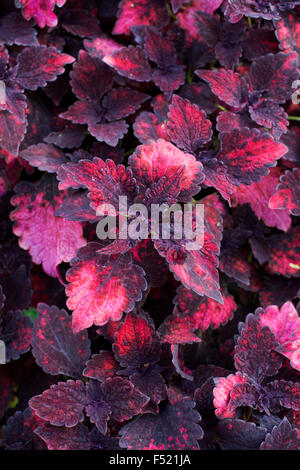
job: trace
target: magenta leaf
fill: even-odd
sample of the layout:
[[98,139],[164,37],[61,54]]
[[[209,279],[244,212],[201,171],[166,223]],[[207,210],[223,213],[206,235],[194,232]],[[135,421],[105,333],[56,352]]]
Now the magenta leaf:
[[[51,179],[36,184],[28,183],[20,183],[16,190],[17,194],[12,198],[12,203],[16,208],[11,214],[11,218],[14,222],[14,232],[19,238],[20,247],[29,250],[33,260],[37,264],[42,264],[45,271],[49,276],[57,277],[56,267],[63,261],[68,262],[75,256],[77,250],[86,244],[86,242],[82,235],[82,226],[77,222],[69,221],[60,217],[55,217],[55,211],[63,200],[63,193],[59,194]],[[48,188],[49,193],[43,192]]]
[[39,87],[45,87],[48,81],[52,81],[56,80],[57,76],[64,72],[64,66],[74,62],[74,58],[67,54],[60,53],[55,47],[37,46],[39,47],[26,47],[18,56],[18,65],[17,82],[23,87],[31,90],[35,90]]
[[22,12],[25,19],[29,20],[33,17],[37,23],[39,27],[43,28],[46,26],[53,27],[57,25],[57,17],[53,11],[55,6],[61,7],[65,4],[66,0],[19,0],[18,4],[19,3],[23,8]]
[[146,282],[144,276],[144,271],[138,266],[133,263],[129,253],[109,256],[96,253],[101,247],[100,243],[89,243],[85,248],[78,251],[77,257],[72,262],[71,267],[67,273],[67,280],[69,284],[66,289],[66,293],[68,297],[67,304],[70,309],[73,310],[73,328],[75,333],[92,325],[93,323],[100,326],[106,324],[111,318],[115,321],[120,320],[124,311],[129,312],[134,308],[135,302],[139,300],[142,295],[142,291],[146,289]]

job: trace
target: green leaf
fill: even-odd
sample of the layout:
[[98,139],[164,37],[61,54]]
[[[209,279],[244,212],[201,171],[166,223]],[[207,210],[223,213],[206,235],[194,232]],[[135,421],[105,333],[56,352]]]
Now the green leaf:
[[23,315],[28,316],[33,322],[37,316],[37,309],[32,307],[30,307],[27,309],[22,311]]

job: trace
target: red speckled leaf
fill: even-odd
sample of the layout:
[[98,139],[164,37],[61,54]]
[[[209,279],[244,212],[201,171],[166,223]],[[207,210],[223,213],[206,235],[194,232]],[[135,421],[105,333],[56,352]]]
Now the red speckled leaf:
[[39,46],[37,47],[27,47],[19,54],[17,59],[18,63],[17,82],[23,87],[31,90],[35,90],[39,87],[46,87],[47,82],[56,80],[57,76],[65,72],[64,66],[73,63],[75,59],[71,56],[67,54],[61,53],[54,47]]
[[47,424],[39,427],[35,430],[35,434],[41,438],[46,444],[49,450],[90,450],[90,444],[88,436],[89,431],[88,427],[80,423],[76,427],[69,428],[54,426]]
[[83,10],[85,9],[69,9],[64,12],[62,20],[62,27],[68,32],[77,36],[85,38],[91,38],[96,37],[101,35],[101,29],[99,26],[99,20],[93,15],[88,11]]
[[105,116],[108,121],[114,121],[128,116],[136,111],[141,105],[145,101],[150,97],[145,94],[138,92],[129,88],[118,88],[113,90],[104,97],[103,104],[107,111]]
[[[237,384],[230,394],[230,405],[235,409],[241,407],[249,406],[254,409],[258,408],[257,404],[259,401],[259,390],[256,384],[245,382],[247,383]],[[263,407],[261,411],[265,409]]]
[[241,44],[243,36],[245,36],[245,23],[241,22],[235,25],[233,25],[225,22],[222,26],[221,34],[219,42],[216,44],[215,49],[216,56],[219,61],[221,65],[228,69],[234,68],[239,61],[242,54],[242,44]]
[[292,84],[299,76],[297,69],[297,55],[295,52],[288,54],[280,52],[276,54],[269,54],[259,58],[254,62],[252,63],[249,74],[249,81],[250,89],[265,91],[266,98],[270,98],[276,103],[283,103],[290,98],[293,92]]
[[267,434],[265,439],[260,446],[260,450],[300,450],[300,439],[298,436],[297,428],[293,428],[287,418],[285,417],[278,426],[274,426],[271,433]]
[[215,329],[231,320],[237,307],[233,297],[227,293],[223,293],[223,305],[210,298],[200,296],[191,290],[185,288],[182,286],[177,289],[177,294],[174,300],[175,307],[174,308],[174,314],[180,315],[188,320],[193,328],[195,330],[200,328],[203,331],[210,327]]
[[219,162],[214,151],[204,151],[199,154],[198,158],[203,165],[203,172],[205,176],[204,183],[207,187],[208,186],[215,188],[222,196],[225,199],[230,203],[230,199],[232,191],[232,184],[228,180],[226,172],[226,168],[222,166],[221,162]]
[[220,422],[219,421],[217,434],[221,449],[234,451],[239,450],[258,450],[259,446],[266,435],[266,429],[263,427],[256,426],[256,423],[244,421],[240,419],[228,419]]
[[217,69],[212,71],[204,70],[197,70],[196,73],[198,77],[206,81],[209,85],[212,91],[220,100],[233,107],[241,109],[246,105],[247,101],[247,86],[245,81],[243,77],[237,73],[232,72],[234,71],[223,69]]
[[146,414],[126,425],[121,430],[120,447],[132,450],[178,450],[199,449],[197,441],[203,437],[203,432],[201,427],[197,424],[200,419],[200,414],[193,409],[195,403],[187,399],[179,402],[175,405],[165,405],[161,412],[157,415]]
[[12,416],[10,416],[3,428],[3,432],[5,447],[6,450],[45,450],[45,444],[34,434],[34,430],[39,426],[43,427],[44,422],[34,414],[30,408],[26,408],[23,412],[18,411]]
[[178,89],[184,82],[184,71],[181,65],[174,64],[168,68],[159,68],[153,71],[153,75],[152,75],[154,83],[165,93],[169,94]]
[[174,253],[177,251],[183,255],[184,261],[180,259],[176,263],[176,259],[168,260],[170,269],[174,274],[176,279],[180,280],[185,287],[193,290],[200,295],[206,295],[215,300],[222,303],[222,296],[219,290],[219,277],[216,267],[218,263],[217,261],[218,247],[210,233],[205,236],[204,246],[202,250],[194,251],[187,251],[179,244],[174,249],[174,243],[171,249],[164,247],[156,241],[155,245],[161,255],[174,257]]
[[10,70],[6,72],[6,79],[3,81],[1,81],[2,87],[2,92],[3,96],[0,101],[0,110],[6,110],[10,113],[17,119],[22,120],[20,121],[25,122],[26,118],[25,117],[25,110],[27,106],[26,96],[24,94],[22,89],[15,80],[16,70]]
[[300,356],[299,352],[300,338],[300,318],[297,311],[291,301],[288,301],[280,308],[275,305],[268,306],[265,310],[257,309],[256,313],[262,326],[268,326],[275,336],[276,340],[279,344],[278,352],[290,359],[292,367],[300,371]]
[[165,93],[170,93],[179,88],[179,86],[183,84],[185,76],[183,66],[178,64],[176,51],[174,45],[168,38],[164,37],[154,28],[150,28],[145,32],[144,45],[143,43],[148,58],[157,65],[157,69],[154,70],[152,75],[154,83]]
[[200,203],[204,204],[205,216],[206,222],[209,230],[213,232],[216,242],[220,244],[223,234],[223,220],[222,216],[223,212],[223,204],[218,196],[215,192],[214,194],[209,195],[199,201]]
[[294,1],[279,0],[274,3],[267,2],[258,0],[253,0],[249,2],[248,0],[229,0],[226,5],[225,12],[225,16],[227,16],[229,21],[233,23],[240,21],[243,15],[255,18],[262,18],[268,20],[281,18],[280,17],[281,10],[293,8],[296,2]]
[[217,121],[216,127],[218,131],[222,133],[231,131],[236,128],[240,129],[243,127],[255,128],[255,123],[250,119],[246,113],[236,113],[225,111],[218,114],[216,121]]
[[86,51],[82,50],[79,53],[78,60],[76,61],[70,74],[71,78],[71,84],[73,92],[77,97],[79,99],[83,99],[100,100],[106,92],[112,88],[113,78],[112,70],[99,59],[91,56]]
[[282,134],[286,133],[289,123],[287,119],[288,115],[287,114],[282,107],[278,105],[269,99],[265,99],[254,106],[249,106],[249,112],[251,117],[255,122],[261,126],[272,130],[272,135],[277,139],[280,138]]
[[274,380],[276,381],[267,384],[265,388],[266,390],[267,396],[270,402],[270,410],[276,413],[278,413],[282,407],[295,410],[300,410],[300,382],[295,383],[290,381],[280,380]]
[[223,304],[222,296],[220,292],[218,270],[217,272],[218,258],[220,250],[220,241],[222,233],[222,218],[218,211],[215,212],[214,224],[211,224],[211,217],[205,219],[206,208],[204,215],[205,221],[203,243],[201,249],[190,249],[184,244],[185,240],[155,240],[154,244],[160,255],[166,257],[169,264],[170,269],[174,274],[175,278],[181,281],[186,288],[191,289],[200,295],[205,295]]
[[17,208],[11,213],[11,219],[14,223],[14,234],[19,237],[19,245],[24,249],[29,251],[35,264],[42,264],[45,271],[49,276],[57,277],[56,266],[63,262],[69,262],[75,255],[78,249],[86,244],[85,240],[82,236],[82,226],[77,222],[69,221],[60,217],[55,217],[55,210],[62,202],[64,197],[63,194],[58,195],[55,183],[53,188],[53,182],[47,181],[47,183],[39,183],[35,185],[31,183],[21,183],[15,188],[16,194],[12,199],[12,205]]
[[36,167],[41,171],[46,171],[50,173],[56,172],[62,164],[67,162],[68,160],[61,151],[53,146],[48,144],[40,143],[40,144],[31,146],[20,152],[20,157],[29,162],[31,166]]
[[19,150],[20,145],[23,140],[27,125],[27,122],[19,119],[17,116],[12,114],[8,111],[5,110],[0,112],[0,147],[11,154],[16,157],[18,156]]
[[126,168],[122,165],[116,165],[113,161],[109,159],[105,161],[96,157],[92,161],[86,160],[81,160],[77,163],[69,163],[62,166],[58,173],[58,179],[60,180],[59,189],[65,189],[71,187],[75,188],[82,187],[88,189],[92,208],[96,210],[102,204],[112,204],[117,211],[119,204],[119,196],[127,196],[129,201],[133,200],[136,191],[135,182],[131,170]]
[[[208,47],[215,47],[217,43],[222,44],[219,40],[222,36],[221,37],[222,32],[220,20],[218,16],[212,15],[205,12],[200,12],[200,11],[194,14],[194,22],[193,29],[195,28],[197,32],[196,34],[196,38],[199,42],[203,43]],[[231,50],[233,50],[235,43],[234,45],[234,38],[231,45]],[[231,34],[234,33],[234,29],[231,27]]]
[[119,327],[122,321],[123,320],[114,321],[110,320],[104,325],[97,329],[97,333],[100,335],[103,335],[104,338],[111,343],[113,343],[115,334]]
[[[101,158],[104,160],[110,159],[112,160],[117,164],[122,162],[124,152],[120,144],[116,147],[115,148],[108,145],[104,143],[96,142],[93,144],[92,151],[92,155],[95,156],[101,155]],[[77,160],[76,161],[79,161],[79,157]],[[74,158],[73,161],[75,161],[75,160]]]
[[44,138],[51,132],[53,124],[53,115],[51,111],[42,100],[38,99],[36,94],[30,92],[30,98],[27,92],[27,105],[26,113],[28,124],[26,133],[24,139],[23,148],[42,142]]
[[269,167],[276,166],[276,161],[286,153],[287,149],[284,145],[274,140],[269,133],[255,129],[243,128],[241,129],[234,129],[233,131],[221,134],[221,146],[218,157],[225,167],[227,171],[228,178],[234,184],[238,186],[241,184],[250,184],[258,181],[265,175],[269,173]]
[[192,6],[196,8],[200,11],[212,14],[221,6],[223,0],[192,0]]
[[281,209],[278,214],[284,214],[286,210],[290,211],[292,215],[299,216],[300,214],[300,168],[296,168],[291,171],[287,170],[284,175],[281,176],[279,184],[276,189],[271,196],[269,201],[269,205],[270,209]]
[[233,192],[231,198],[234,207],[238,204],[249,204],[259,220],[260,218],[267,226],[276,227],[281,230],[286,231],[291,227],[291,218],[288,210],[275,210],[279,208],[270,205],[268,206],[269,200],[274,193],[279,181],[279,178],[281,173],[280,168],[276,167],[270,170],[269,175],[264,176],[259,182],[248,185],[242,185],[233,188]]
[[134,416],[141,413],[142,409],[148,402],[149,398],[140,392],[126,379],[119,377],[107,379],[101,386],[104,399],[111,408],[112,412],[112,418],[120,422],[131,419]]
[[268,327],[262,327],[258,319],[253,314],[249,314],[246,319],[246,323],[239,324],[239,330],[240,334],[235,349],[235,363],[236,369],[252,378],[259,383],[267,376],[271,376],[276,374],[281,365],[281,360],[279,356],[275,351],[278,345],[272,332]]
[[197,150],[210,140],[212,135],[211,122],[207,119],[205,111],[201,110],[196,104],[192,104],[189,100],[185,99],[185,100],[174,94],[168,117],[168,133],[170,138],[177,146],[185,151],[196,154]]
[[14,44],[22,46],[31,46],[39,44],[37,38],[36,39],[37,31],[33,28],[32,24],[25,20],[20,13],[13,12],[7,15],[1,20],[0,31],[0,43],[3,43],[7,45],[12,45]]
[[22,12],[25,19],[29,20],[33,17],[37,23],[39,27],[43,28],[46,26],[53,27],[57,25],[57,17],[53,11],[56,5],[61,7],[65,4],[66,0],[18,0],[18,2],[23,8]]
[[132,370],[142,371],[151,364],[158,362],[161,352],[160,340],[153,327],[143,314],[137,315],[133,313],[129,313],[126,317],[124,321],[120,326],[115,335],[115,341],[113,345],[113,349],[115,357],[122,366]]
[[261,306],[265,308],[270,305],[276,305],[281,306],[288,300],[292,300],[299,296],[298,291],[300,294],[300,278],[294,279],[296,278],[287,279],[282,276],[272,276],[267,278],[263,284],[262,288],[259,293],[260,301]]
[[122,0],[119,5],[118,17],[113,30],[113,34],[124,34],[129,35],[133,26],[143,25],[154,26],[160,29],[168,24],[169,18],[167,8],[164,0],[135,0],[134,2],[130,0]]
[[152,71],[148,61],[143,50],[139,47],[130,46],[128,47],[124,47],[110,55],[108,55],[103,58],[103,62],[107,64],[113,68],[121,75],[133,80],[140,81],[150,81],[152,76]]
[[157,140],[146,145],[142,145],[138,147],[133,155],[128,159],[133,172],[133,174],[137,181],[147,187],[149,187],[163,177],[169,178],[181,168],[183,167],[183,172],[181,176],[180,186],[181,190],[178,199],[181,200],[189,200],[192,195],[198,193],[199,189],[199,184],[203,181],[202,164],[196,160],[193,155],[184,153],[178,149],[172,144],[162,139]]
[[37,311],[38,315],[34,323],[32,338],[32,352],[38,365],[47,373],[53,375],[57,375],[62,374],[79,378],[86,362],[90,355],[90,344],[86,330],[77,334],[73,334],[71,316],[63,309],[59,309],[55,306],[49,306],[43,303],[39,303]]
[[163,176],[157,183],[153,183],[151,187],[146,190],[144,198],[144,202],[147,207],[151,208],[151,204],[160,204],[165,203],[170,205],[176,203],[179,196],[182,176],[184,172],[184,168],[182,166],[178,171],[173,174],[168,178],[167,176]]
[[216,416],[223,419],[226,418],[231,418],[235,416],[235,406],[231,402],[231,394],[235,387],[240,384],[244,384],[247,380],[246,376],[245,376],[238,372],[239,373],[229,375],[227,378],[223,377],[216,379],[216,386],[213,391],[214,399],[213,403],[215,407],[215,412]]
[[300,272],[299,268],[300,264],[300,226],[294,226],[285,234],[274,235],[269,237],[268,241],[270,248],[270,259],[268,265],[272,273],[285,275],[285,277],[298,276]]
[[62,101],[66,96],[70,90],[69,81],[69,76],[68,72],[58,76],[56,80],[53,82],[48,82],[48,83],[44,90],[45,94],[50,98],[55,106],[60,106],[62,102]]
[[[147,95],[139,93],[133,90],[125,88],[117,88],[119,89],[114,89],[104,97],[102,105],[97,101],[86,99],[75,102],[75,104],[69,107],[67,111],[61,114],[59,117],[70,120],[74,123],[81,124],[88,124],[91,133],[96,132],[94,129],[101,129],[101,126],[96,126],[97,123],[103,123],[102,128],[107,130],[114,129],[114,126],[124,127],[123,120],[119,123],[105,124],[105,121],[113,121],[129,115],[135,112],[148,97]],[[104,134],[104,140],[108,140],[106,139]]]
[[164,380],[160,373],[161,369],[158,365],[153,367],[149,367],[145,372],[138,372],[134,374],[130,375],[130,380],[135,387],[142,393],[150,398],[149,408],[154,404],[156,405],[166,398],[166,386]]
[[198,105],[200,109],[205,110],[207,114],[209,114],[216,110],[216,99],[211,91],[209,86],[205,83],[200,82],[196,83],[187,84],[182,87],[180,91],[180,96]]
[[35,413],[39,417],[53,425],[60,426],[73,427],[84,420],[84,416],[83,412],[87,399],[85,389],[83,382],[69,380],[66,382],[60,382],[56,385],[52,385],[50,389],[46,390],[40,395],[35,396],[29,400],[29,406]]
[[299,14],[299,10],[295,9],[294,11],[281,12],[281,18],[274,22],[276,30],[276,36],[280,43],[280,48],[284,50],[296,50],[298,53],[300,49],[300,33]]
[[98,37],[92,40],[84,40],[84,46],[85,48],[91,56],[94,56],[99,58],[103,58],[104,56],[113,54],[115,51],[120,50],[123,46],[118,43],[112,39],[110,38],[102,37]]
[[243,283],[245,285],[250,285],[250,278],[251,274],[250,269],[250,265],[244,257],[240,252],[230,252],[228,253],[221,253],[219,265],[219,269],[225,273],[229,277],[234,279],[239,282]]
[[9,311],[4,314],[2,318],[0,316],[0,340],[5,341],[5,348],[6,362],[8,362],[12,359],[16,360],[23,354],[30,350],[31,334],[32,324],[30,319],[23,315],[21,311],[17,310],[18,311]]
[[86,377],[96,379],[101,382],[102,382],[109,378],[112,378],[120,369],[119,365],[110,351],[102,351],[98,354],[94,354],[91,358],[86,364],[83,374]]
[[216,9],[220,6],[223,0],[192,0],[192,2],[189,2],[189,5],[186,5],[183,11],[181,11],[176,15],[181,28],[184,29],[189,40],[197,39],[198,29],[195,22],[195,14],[200,11],[203,12],[213,14]]
[[160,120],[160,118],[153,113],[144,111],[142,111],[136,119],[133,125],[134,135],[138,138],[141,143],[146,144],[150,143],[153,140],[157,140],[162,137],[165,140],[169,140],[167,132],[167,127],[165,122]]
[[126,134],[128,129],[128,125],[125,121],[121,120],[116,122],[100,124],[90,125],[89,128],[90,133],[100,142],[104,142],[108,145],[112,146],[116,146],[121,138]]
[[67,119],[75,124],[85,124],[92,125],[98,123],[96,122],[101,122],[102,116],[101,117],[102,107],[97,101],[91,101],[88,99],[77,101],[72,105],[68,109],[68,110],[58,116],[64,119]]
[[129,312],[134,308],[135,302],[141,299],[142,295],[142,291],[146,289],[146,282],[144,276],[144,271],[138,266],[133,263],[129,253],[112,256],[100,255],[96,252],[101,249],[101,245],[97,243],[89,243],[86,247],[79,250],[77,256],[71,263],[71,267],[67,273],[67,280],[70,284],[66,287],[66,293],[68,297],[67,305],[73,312],[73,330],[77,332],[92,325],[93,323],[100,326],[105,324],[110,319],[116,321],[120,319],[124,311]]
[[258,57],[263,56],[269,53],[274,53],[278,51],[278,43],[274,34],[273,30],[268,28],[268,24],[266,27],[262,27],[258,29],[251,28],[248,34],[242,42],[243,49],[243,53],[244,57],[248,60],[252,60]]
[[197,342],[201,342],[201,339],[193,333],[193,328],[191,324],[184,318],[179,316],[173,315],[169,315],[164,321],[157,331],[160,337],[162,342],[166,342],[172,344],[181,344]]
[[88,199],[87,192],[76,192],[66,197],[58,209],[56,210],[55,215],[61,217],[65,218],[72,221],[77,221],[81,222],[87,221],[94,222],[100,219],[96,216],[96,212],[90,207],[90,200]]
[[1,75],[6,69],[6,67],[9,61],[9,54],[7,48],[6,50],[2,44],[0,47],[0,65]]
[[155,96],[152,100],[151,105],[155,114],[161,119],[161,120],[166,118],[169,108],[169,103],[166,96],[164,94],[160,94]]
[[144,30],[143,46],[149,59],[155,63],[158,67],[163,69],[170,65],[174,65],[176,62],[176,52],[173,43],[169,39],[165,37],[155,28],[148,28]]
[[160,287],[166,281],[169,270],[165,261],[158,253],[154,247],[153,242],[150,238],[148,239],[140,240],[137,244],[131,251],[134,261],[144,269],[148,283],[152,287]]

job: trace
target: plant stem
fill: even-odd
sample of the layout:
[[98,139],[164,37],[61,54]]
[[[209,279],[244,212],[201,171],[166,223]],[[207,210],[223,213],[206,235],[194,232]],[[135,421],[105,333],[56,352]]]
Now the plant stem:
[[193,77],[193,72],[190,67],[189,67],[187,71],[187,77],[186,75],[187,81],[187,83],[190,84],[192,83]]
[[131,149],[127,151],[123,154],[123,157],[126,158],[132,154],[135,150],[135,148],[134,148],[132,149]]
[[218,108],[223,111],[228,111],[228,110],[219,104],[217,104],[217,108]]
[[291,121],[299,121],[300,123],[300,116],[288,116],[288,117],[287,119]]

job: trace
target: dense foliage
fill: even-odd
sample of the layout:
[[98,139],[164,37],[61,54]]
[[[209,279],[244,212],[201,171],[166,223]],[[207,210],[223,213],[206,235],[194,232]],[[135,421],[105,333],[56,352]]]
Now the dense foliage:
[[[5,363],[0,366],[0,448],[17,450],[162,449],[300,449],[300,305],[300,158],[299,103],[300,1],[226,0],[0,0],[0,339],[5,348]],[[187,238],[153,239],[132,238],[99,240],[96,232],[99,204],[111,204],[119,218],[119,198],[127,196],[128,204],[204,204],[205,221],[203,246],[190,251]]]

